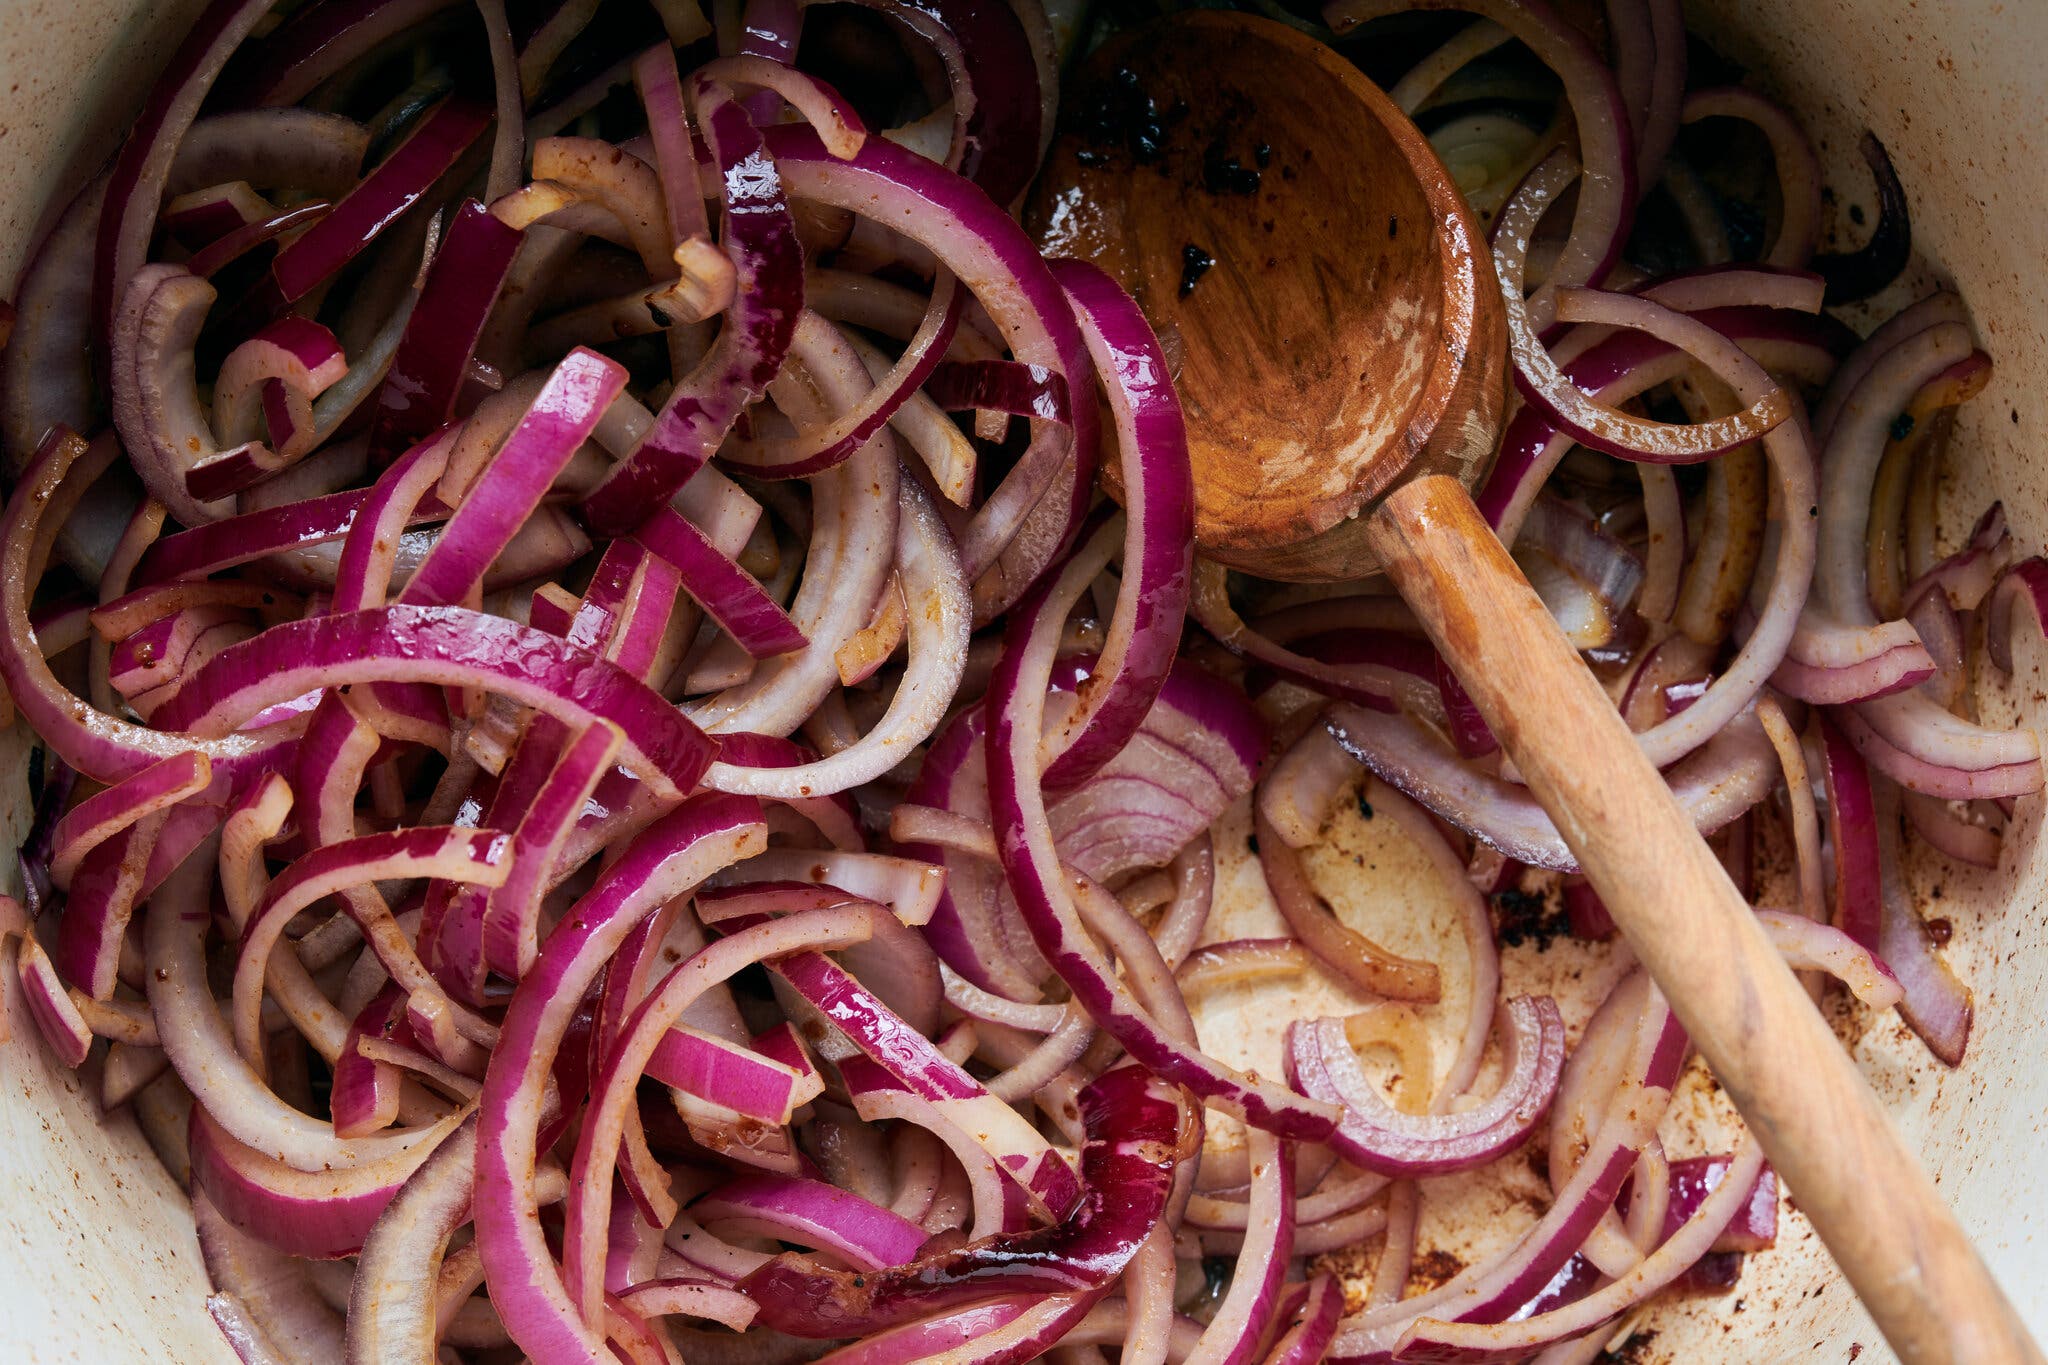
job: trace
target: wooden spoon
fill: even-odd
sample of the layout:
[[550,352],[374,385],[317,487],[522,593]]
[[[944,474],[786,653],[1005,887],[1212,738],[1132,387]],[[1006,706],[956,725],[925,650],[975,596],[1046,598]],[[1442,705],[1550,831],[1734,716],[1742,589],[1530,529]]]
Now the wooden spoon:
[[1200,552],[1271,577],[1334,580],[1384,568],[1465,687],[1888,1339],[1911,1365],[2041,1362],[2037,1347],[1877,1099],[1599,686],[1474,506],[1466,487],[1492,453],[1502,405],[1503,299],[1469,212],[1424,138],[1372,84],[1329,48],[1284,25],[1235,12],[1187,11],[1106,52],[1078,95],[1082,129],[1058,144],[1032,208],[1035,228],[1050,253],[1092,256],[1131,289],[1178,363],[1195,464]]

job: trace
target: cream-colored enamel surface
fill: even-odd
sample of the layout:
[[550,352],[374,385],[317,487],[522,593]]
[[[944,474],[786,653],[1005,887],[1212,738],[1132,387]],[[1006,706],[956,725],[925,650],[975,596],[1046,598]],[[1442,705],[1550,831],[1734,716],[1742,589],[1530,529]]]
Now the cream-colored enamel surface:
[[[1952,279],[1970,300],[1998,376],[1960,421],[1943,520],[1960,530],[1990,497],[2001,497],[2025,547],[2048,546],[2048,300],[2048,89],[2039,76],[2048,8],[2034,0],[1720,0],[1688,6],[1692,20],[1817,127],[1838,208],[1871,198],[1853,143],[1864,125],[1885,138],[1908,186],[1923,264],[1912,283]],[[0,1059],[0,1361],[232,1361],[203,1307],[206,1285],[183,1200],[128,1122],[101,1128],[91,1094],[33,1049],[31,1023],[11,1000],[14,1041]],[[2001,869],[1977,873],[1925,859],[1913,869],[1929,912],[1954,922],[1950,959],[1977,991],[1977,1021],[1967,1065],[1945,1074],[1897,1024],[1848,1015],[1840,1028],[1933,1167],[2039,1336],[2048,1336],[2048,1168],[2040,1153],[2048,1074],[2039,1059],[2048,998],[2048,870],[2038,797],[2025,799]],[[12,279],[53,195],[77,180],[125,124],[198,3],[0,2],[0,281]],[[1631,1362],[1876,1362],[1888,1354],[1794,1213],[1775,1252],[1755,1257],[1736,1294],[1655,1312],[1640,1322]],[[1386,820],[1367,826],[1341,804],[1326,847],[1309,858],[1312,873],[1346,919],[1395,948],[1444,963],[1447,1005],[1425,1012],[1447,1035],[1466,984],[1462,946]],[[1508,1162],[1499,1174],[1429,1182],[1423,1244],[1461,1262],[1482,1254],[1531,1220],[1540,1184],[1524,1165]],[[1342,992],[1317,985],[1290,992],[1220,992],[1199,1010],[1202,1030],[1226,1056],[1263,1069],[1277,1065],[1277,1024],[1286,1010],[1341,1011]],[[1575,1029],[1615,972],[1605,954],[1562,944],[1505,951],[1506,989],[1557,993]],[[1242,822],[1225,833],[1219,936],[1272,933],[1278,920],[1245,872]],[[1723,1142],[1726,1116],[1709,1086],[1692,1077],[1665,1134],[1675,1154]],[[2017,683],[1984,698],[1988,715],[2048,717],[2047,650],[2028,647]],[[8,812],[3,847],[25,826],[23,737],[0,732],[0,808]]]

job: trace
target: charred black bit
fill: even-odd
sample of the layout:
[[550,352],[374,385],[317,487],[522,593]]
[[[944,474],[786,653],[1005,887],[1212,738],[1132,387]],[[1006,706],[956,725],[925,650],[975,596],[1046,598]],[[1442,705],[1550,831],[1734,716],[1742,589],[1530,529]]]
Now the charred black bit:
[[1230,155],[1224,141],[1220,137],[1210,143],[1203,153],[1203,184],[1210,194],[1220,195],[1225,193],[1249,196],[1256,194],[1261,184],[1261,176],[1258,170],[1243,166],[1238,157]]
[[1395,239],[1398,234],[1398,217],[1390,215],[1388,220],[1387,229],[1387,233],[1389,240]]
[[1260,850],[1259,842],[1255,833],[1248,833],[1246,837],[1247,848],[1253,855],[1257,855]]
[[1860,148],[1876,183],[1880,216],[1865,245],[1857,251],[1816,255],[1811,267],[1826,280],[1825,302],[1831,306],[1868,297],[1886,287],[1904,271],[1911,253],[1911,228],[1908,202],[1885,148],[1873,133],[1865,132]]
[[1568,918],[1563,912],[1550,910],[1548,901],[1544,896],[1511,888],[1493,896],[1497,925],[1497,940],[1503,947],[1516,947],[1528,941],[1539,951],[1545,951],[1556,938],[1569,936]]
[[1095,150],[1080,152],[1077,157],[1085,167],[1105,164],[1104,149],[1122,147],[1129,150],[1135,161],[1145,165],[1158,160],[1164,145],[1165,127],[1155,102],[1142,90],[1136,71],[1119,66],[1110,81],[1093,89],[1077,115],[1080,136]]
[[1182,257],[1182,271],[1178,291],[1179,297],[1186,298],[1191,294],[1200,280],[1215,263],[1214,258],[1199,246],[1190,243],[1183,246]]
[[1361,818],[1368,821],[1374,818],[1374,810],[1362,788],[1357,798],[1357,807]]
[[1891,422],[1888,435],[1893,442],[1902,441],[1912,434],[1916,424],[1910,412],[1901,412]]
[[1269,143],[1261,142],[1253,148],[1253,155],[1256,165],[1262,169],[1269,166],[1272,158],[1272,149]]

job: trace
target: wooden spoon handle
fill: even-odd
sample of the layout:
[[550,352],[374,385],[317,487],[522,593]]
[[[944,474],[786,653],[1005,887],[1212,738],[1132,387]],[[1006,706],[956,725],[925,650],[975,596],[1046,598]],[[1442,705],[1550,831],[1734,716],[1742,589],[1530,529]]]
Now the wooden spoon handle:
[[1391,577],[1562,834],[1617,923],[1899,1356],[1910,1365],[2002,1365],[2043,1360],[2022,1323],[1855,1065],[1758,925],[1754,915],[1458,481],[1426,475],[1401,486],[1372,513],[1368,536]]

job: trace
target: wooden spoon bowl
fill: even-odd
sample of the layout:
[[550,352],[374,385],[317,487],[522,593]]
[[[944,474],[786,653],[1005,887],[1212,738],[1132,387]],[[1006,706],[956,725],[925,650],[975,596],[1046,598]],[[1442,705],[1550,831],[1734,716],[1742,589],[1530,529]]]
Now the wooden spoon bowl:
[[[1132,292],[1178,366],[1196,479],[1198,548],[1206,557],[1268,577],[1301,581],[1354,577],[1375,567],[1359,514],[1405,474],[1444,473],[1473,484],[1493,452],[1504,399],[1504,317],[1490,258],[1469,208],[1425,138],[1377,87],[1332,49],[1281,23],[1227,11],[1193,11],[1119,39],[1096,54],[1068,102],[1082,117],[1056,141],[1026,219],[1047,253],[1093,259]],[[1116,496],[1116,461],[1104,461],[1104,482]]]

